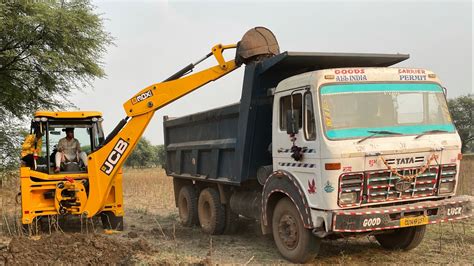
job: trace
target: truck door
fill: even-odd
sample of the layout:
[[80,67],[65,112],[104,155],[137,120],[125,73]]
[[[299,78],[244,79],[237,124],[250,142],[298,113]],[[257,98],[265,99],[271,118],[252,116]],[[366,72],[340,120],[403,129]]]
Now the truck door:
[[[319,145],[316,135],[315,98],[309,87],[303,87],[275,94],[273,125],[275,125],[273,132],[273,143],[272,147],[273,163],[273,168],[277,170],[284,170],[292,174],[298,180],[308,199],[312,206],[316,206],[316,195],[322,191],[319,177],[320,173],[319,164],[320,166]],[[296,114],[299,129],[293,142],[291,137],[287,132],[287,112],[292,109]],[[295,149],[301,148],[302,159],[296,160],[293,155]]]

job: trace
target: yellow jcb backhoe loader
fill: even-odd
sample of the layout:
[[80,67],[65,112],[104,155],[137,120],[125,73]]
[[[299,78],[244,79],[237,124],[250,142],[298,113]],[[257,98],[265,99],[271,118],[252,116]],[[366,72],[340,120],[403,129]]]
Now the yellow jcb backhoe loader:
[[[42,137],[41,151],[34,155],[34,165],[24,165],[20,168],[21,188],[22,224],[27,226],[36,220],[53,215],[80,215],[90,218],[97,215],[101,216],[104,228],[123,229],[122,165],[133,150],[154,114],[157,110],[210,82],[220,78],[245,64],[278,54],[279,48],[275,37],[271,31],[262,27],[257,27],[248,31],[238,44],[226,45],[216,44],[205,57],[189,65],[162,82],[151,85],[143,89],[128,100],[123,105],[126,115],[106,138],[102,129],[102,116],[100,112],[90,111],[36,111],[31,124],[31,132],[39,132]],[[80,151],[85,152],[87,161],[81,161],[79,155],[70,161],[64,155],[59,144],[64,132],[74,132],[72,136],[80,142]],[[212,56],[217,60],[217,65],[193,74],[189,74],[197,64]],[[226,61],[223,56],[223,50],[236,49],[235,59]]]

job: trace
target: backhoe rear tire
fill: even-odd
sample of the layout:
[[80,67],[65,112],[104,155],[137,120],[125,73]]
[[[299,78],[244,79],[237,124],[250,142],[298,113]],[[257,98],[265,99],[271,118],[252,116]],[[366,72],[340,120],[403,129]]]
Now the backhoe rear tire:
[[321,243],[321,239],[316,238],[309,229],[305,228],[298,211],[292,201],[288,198],[282,198],[275,207],[272,219],[272,229],[274,241],[281,255],[286,259],[294,263],[306,263],[313,259],[318,254]]
[[111,229],[121,231],[125,230],[124,229],[123,216],[117,216],[112,212],[106,211],[108,212],[104,212],[100,213],[100,215],[102,223],[104,229]]
[[198,214],[199,220],[202,230],[206,233],[213,235],[219,235],[223,233],[225,228],[226,223],[225,214],[225,207],[221,204],[219,194],[214,188],[207,188],[201,191],[198,202]]
[[424,236],[426,229],[426,224],[421,226],[402,228],[397,229],[392,232],[387,234],[383,234],[375,235],[375,238],[384,249],[393,250],[397,249],[406,250],[410,250],[416,248],[421,242]]
[[186,185],[181,188],[178,195],[178,208],[181,224],[186,227],[190,227],[199,224],[197,203],[197,193],[194,187],[189,185]]

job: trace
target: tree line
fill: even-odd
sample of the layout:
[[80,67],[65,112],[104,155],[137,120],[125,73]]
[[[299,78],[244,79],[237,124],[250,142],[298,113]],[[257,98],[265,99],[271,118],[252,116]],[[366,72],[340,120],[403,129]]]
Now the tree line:
[[135,148],[131,154],[125,162],[125,167],[138,168],[163,167],[164,167],[166,160],[166,155],[164,145],[152,145],[146,138],[142,137],[137,144]]
[[462,153],[474,153],[474,94],[470,94],[472,95],[462,96],[448,100],[448,107],[452,116],[453,121],[460,136],[462,143]]

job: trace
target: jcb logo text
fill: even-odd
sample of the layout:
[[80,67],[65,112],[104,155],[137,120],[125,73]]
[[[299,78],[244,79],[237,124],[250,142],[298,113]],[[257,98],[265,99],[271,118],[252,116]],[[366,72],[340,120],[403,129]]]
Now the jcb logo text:
[[116,144],[114,148],[107,157],[106,161],[105,161],[101,167],[101,171],[108,175],[111,173],[128,147],[129,144],[124,140],[123,139],[119,139]]

